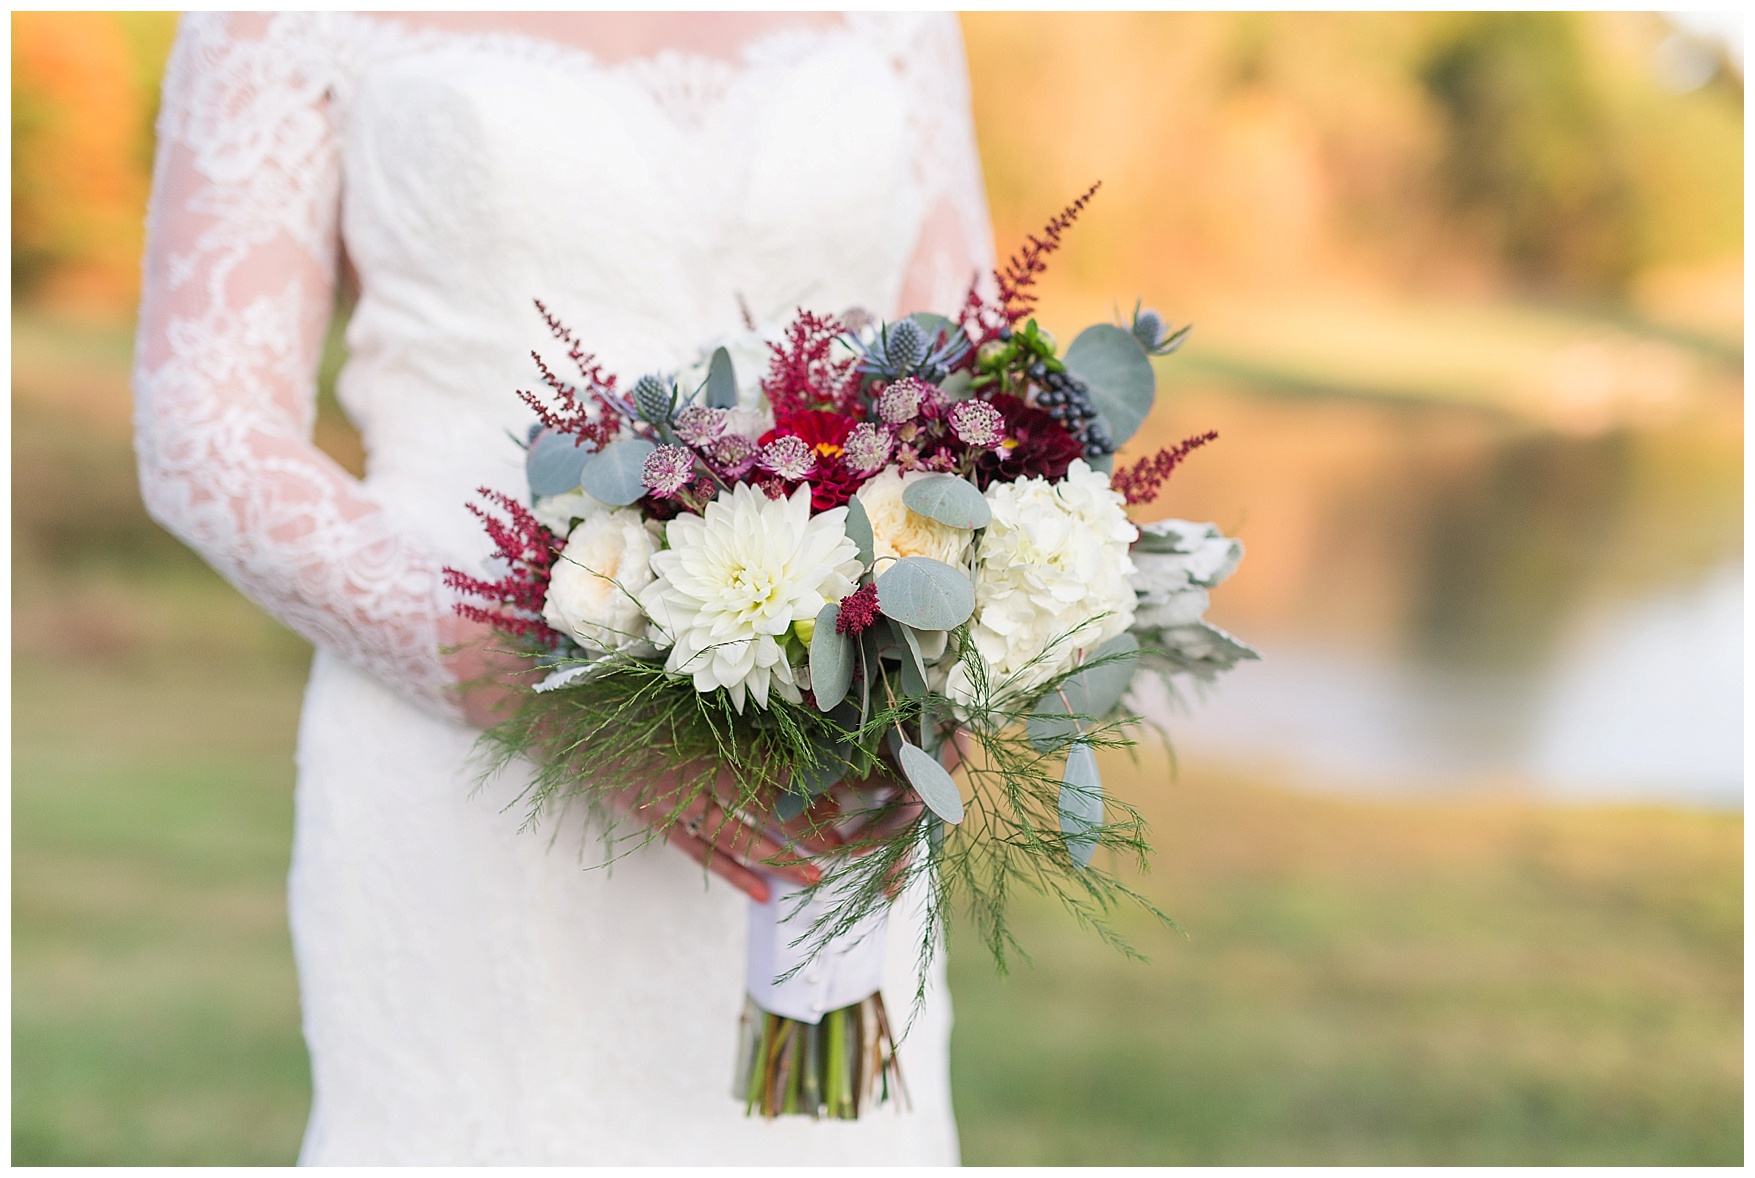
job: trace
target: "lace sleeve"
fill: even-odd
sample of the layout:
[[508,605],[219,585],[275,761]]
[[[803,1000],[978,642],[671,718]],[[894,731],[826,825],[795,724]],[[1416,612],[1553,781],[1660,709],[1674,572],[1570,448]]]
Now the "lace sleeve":
[[341,155],[330,107],[348,56],[345,46],[326,43],[321,19],[197,14],[184,16],[165,78],[134,375],[137,454],[144,501],[152,517],[192,546],[232,583],[303,636],[439,711],[456,715],[439,655],[440,631],[451,615],[437,560],[410,543],[367,489],[314,446],[315,376],[335,282]]
[[957,17],[952,13],[847,16],[851,22],[873,21],[903,82],[910,106],[909,119],[915,141],[915,167],[926,198],[926,215],[904,282],[898,313],[928,310],[954,314],[974,278],[988,276],[994,265],[994,250],[984,183],[974,128],[966,54]]

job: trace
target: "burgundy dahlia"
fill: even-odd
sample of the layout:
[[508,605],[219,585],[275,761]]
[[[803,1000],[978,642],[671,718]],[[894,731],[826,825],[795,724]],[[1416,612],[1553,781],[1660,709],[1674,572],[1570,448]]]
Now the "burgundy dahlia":
[[1003,416],[1005,436],[998,446],[981,454],[976,467],[979,482],[983,489],[994,480],[1009,481],[1027,477],[1042,477],[1052,481],[1063,478],[1072,460],[1083,457],[1083,445],[1047,413],[1029,406],[1019,399],[1006,394],[994,394],[989,403]]

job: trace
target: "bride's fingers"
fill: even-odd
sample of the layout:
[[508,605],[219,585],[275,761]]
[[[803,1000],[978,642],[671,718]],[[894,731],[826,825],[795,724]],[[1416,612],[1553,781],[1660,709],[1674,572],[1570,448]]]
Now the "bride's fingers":
[[897,899],[907,878],[907,873],[912,857],[911,853],[900,857],[891,867],[885,876],[885,895],[892,901]]
[[912,791],[897,790],[881,804],[867,809],[865,821],[847,836],[855,854],[867,853],[881,843],[906,829],[917,820],[925,806]]
[[759,903],[766,903],[770,896],[767,882],[759,875],[735,860],[732,856],[714,850],[701,840],[689,834],[679,825],[671,828],[665,837],[669,842],[698,863],[702,863],[711,871],[726,879]]
[[831,806],[820,818],[816,810],[808,811],[789,821],[776,824],[776,828],[793,844],[805,851],[815,854],[828,854],[840,849],[846,842],[832,824],[834,812]]
[[729,815],[715,803],[700,799],[685,810],[677,823],[698,838],[717,847],[720,852],[748,863],[758,863],[765,869],[801,884],[810,885],[822,879],[820,870],[797,852]]

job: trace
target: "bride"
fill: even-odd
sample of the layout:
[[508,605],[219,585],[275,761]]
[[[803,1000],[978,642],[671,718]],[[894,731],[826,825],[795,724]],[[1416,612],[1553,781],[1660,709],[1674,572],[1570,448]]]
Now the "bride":
[[[531,304],[539,296],[616,372],[673,370],[744,324],[861,305],[887,317],[957,303],[972,274],[990,265],[989,235],[957,24],[951,15],[456,14],[185,16],[165,81],[135,379],[140,476],[150,512],[317,649],[299,731],[296,827],[288,902],[315,1088],[302,1163],[953,1163],[957,1157],[946,1066],[950,1014],[941,976],[900,1049],[911,1105],[878,1108],[856,1122],[749,1119],[730,1092],[742,982],[746,898],[766,885],[744,867],[761,849],[676,837],[601,867],[598,844],[571,826],[521,833],[516,779],[478,784],[469,753],[495,702],[493,690],[458,691],[483,672],[479,632],[455,619],[441,568],[485,569],[486,541],[464,506],[479,485],[517,494],[526,417],[513,391],[531,384],[530,350],[548,338]],[[319,350],[340,274],[358,275],[339,397],[367,447],[367,477],[354,480],[311,444]],[[887,1001],[906,1011],[914,990],[907,895],[891,938]]]

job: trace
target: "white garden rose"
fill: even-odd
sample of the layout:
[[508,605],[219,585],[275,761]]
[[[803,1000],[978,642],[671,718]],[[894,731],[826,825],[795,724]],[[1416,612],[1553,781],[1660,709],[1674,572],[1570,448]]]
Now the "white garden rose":
[[[976,610],[970,626],[970,639],[987,665],[990,686],[1008,693],[1026,691],[1071,668],[1080,654],[1129,629],[1136,606],[1129,546],[1139,534],[1125,514],[1123,496],[1109,488],[1108,476],[1075,459],[1060,484],[1037,478],[992,483],[986,495],[993,517],[984,534],[976,566]],[[952,668],[944,692],[960,705],[971,703],[973,688],[961,663]]]
[[683,515],[667,525],[668,548],[651,559],[656,578],[640,597],[651,619],[654,641],[672,645],[665,670],[692,677],[697,692],[726,688],[740,714],[747,696],[764,709],[772,693],[795,702],[801,699],[798,671],[789,663],[784,639],[794,623],[815,618],[825,604],[850,594],[861,571],[856,545],[846,536],[844,507],[811,516],[809,485],[801,485],[789,498],[774,500],[748,485],[739,484],[707,505],[704,516]]
[[576,527],[554,565],[544,605],[544,617],[553,628],[564,633],[589,650],[647,656],[658,652],[646,639],[647,621],[637,596],[654,581],[650,561],[660,546],[656,525],[649,525],[636,510],[627,508],[593,513]]
[[903,492],[912,481],[943,476],[921,470],[904,474],[889,466],[865,483],[856,494],[870,521],[873,534],[873,554],[881,569],[887,561],[912,556],[926,557],[964,569],[973,532],[969,529],[953,527],[914,512],[903,503]]
[[562,494],[537,497],[531,509],[534,517],[552,532],[563,538],[569,536],[575,520],[582,520],[602,510],[605,506],[581,490],[576,489]]

